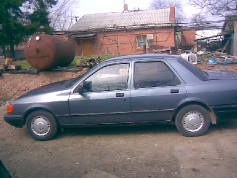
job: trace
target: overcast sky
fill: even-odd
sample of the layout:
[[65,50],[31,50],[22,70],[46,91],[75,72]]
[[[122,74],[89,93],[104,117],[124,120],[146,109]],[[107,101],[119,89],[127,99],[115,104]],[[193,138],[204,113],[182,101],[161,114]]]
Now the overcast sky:
[[[123,8],[124,0],[77,0],[80,2],[76,5],[75,14],[77,16],[79,16],[79,18],[86,14],[102,13],[113,12],[119,12],[123,11]],[[125,0],[125,3],[128,4],[128,9],[131,10],[137,9],[146,10],[150,7],[150,4],[152,0]],[[188,4],[188,0],[183,0],[182,2],[184,5],[183,9],[186,14],[187,17],[191,17],[190,16],[198,11],[197,9],[193,7]]]

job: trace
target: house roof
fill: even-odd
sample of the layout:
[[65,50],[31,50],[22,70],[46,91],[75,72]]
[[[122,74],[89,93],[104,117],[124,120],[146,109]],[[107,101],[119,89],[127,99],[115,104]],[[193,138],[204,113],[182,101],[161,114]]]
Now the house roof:
[[139,11],[129,11],[121,12],[105,13],[93,14],[85,15],[74,25],[69,29],[70,32],[83,31],[90,31],[103,29],[106,30],[119,29],[123,29],[142,28],[140,27],[147,28],[157,26],[169,26],[173,23],[171,22],[170,21],[170,8],[166,8],[168,9],[151,10]]

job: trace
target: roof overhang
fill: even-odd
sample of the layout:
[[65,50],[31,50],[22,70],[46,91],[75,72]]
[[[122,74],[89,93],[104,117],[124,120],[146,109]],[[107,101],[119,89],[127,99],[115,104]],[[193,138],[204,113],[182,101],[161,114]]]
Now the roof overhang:
[[97,33],[91,33],[87,34],[76,34],[70,35],[74,38],[82,39],[87,38],[91,38],[97,35],[95,34]]

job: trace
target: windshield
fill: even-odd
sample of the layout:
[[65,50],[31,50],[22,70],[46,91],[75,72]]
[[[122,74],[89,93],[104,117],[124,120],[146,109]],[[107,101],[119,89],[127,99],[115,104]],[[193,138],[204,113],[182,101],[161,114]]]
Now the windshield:
[[65,87],[68,88],[72,86],[80,79],[88,72],[86,72],[83,74],[78,76],[78,77],[67,80],[64,84]]

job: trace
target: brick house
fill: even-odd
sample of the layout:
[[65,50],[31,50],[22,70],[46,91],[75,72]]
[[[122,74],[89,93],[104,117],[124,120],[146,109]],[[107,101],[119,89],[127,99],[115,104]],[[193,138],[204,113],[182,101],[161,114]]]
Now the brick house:
[[182,34],[180,44],[181,42],[180,48],[188,50],[189,48],[189,50],[193,48],[196,44],[195,42],[196,38],[196,29],[194,28],[182,28],[181,33]]
[[177,40],[181,32],[180,27],[176,26],[175,13],[175,6],[165,9],[140,11],[140,10],[128,11],[128,7],[125,3],[123,12],[107,13],[91,14],[83,16],[76,24],[69,29],[70,36],[76,47],[76,55],[83,55],[88,56],[95,55],[118,54],[116,55],[139,54],[152,51],[148,49],[152,46],[157,46],[165,48],[169,48],[175,50],[181,45],[181,39]]

